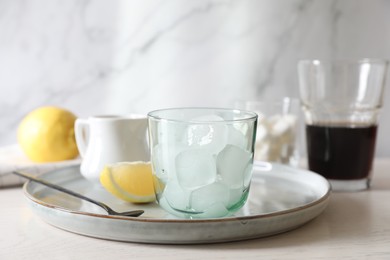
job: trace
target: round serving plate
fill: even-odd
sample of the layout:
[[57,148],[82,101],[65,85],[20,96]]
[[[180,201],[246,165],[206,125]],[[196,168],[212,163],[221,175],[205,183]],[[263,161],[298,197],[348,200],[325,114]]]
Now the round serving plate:
[[69,167],[48,172],[39,176],[41,178],[101,201],[118,211],[126,211],[136,209],[142,209],[146,212],[141,216],[136,218],[116,216],[109,216],[101,209],[95,205],[33,182],[29,181],[24,185],[24,192],[34,213],[48,223],[58,228],[79,234],[98,238],[130,242],[170,244],[185,244],[212,243],[243,240],[268,236],[288,231],[303,225],[323,212],[329,201],[331,192],[329,182],[318,174],[305,170],[282,165],[263,162],[255,162],[253,172],[253,176],[248,200],[244,207],[233,216],[214,219],[180,219],[167,213],[155,203],[145,204],[134,204],[123,202],[109,194],[100,186],[84,179],[81,175],[78,166]]

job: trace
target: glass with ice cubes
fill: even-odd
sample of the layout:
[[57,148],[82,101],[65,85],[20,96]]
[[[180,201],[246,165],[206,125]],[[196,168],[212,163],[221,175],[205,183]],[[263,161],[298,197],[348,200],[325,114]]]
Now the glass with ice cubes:
[[298,99],[287,97],[279,99],[260,100],[250,101],[238,101],[235,103],[235,107],[254,111],[259,115],[258,122],[255,150],[255,160],[264,161],[276,162],[293,166],[297,166],[299,162],[299,151],[298,146],[300,133],[298,127],[300,125],[299,121],[301,120],[300,112],[300,103]]
[[159,205],[167,211],[174,215],[185,218],[214,218],[228,216],[239,210],[245,203],[247,199],[251,180],[256,133],[257,113],[235,109],[209,108],[174,108],[153,111],[148,114],[149,126],[149,138],[155,191]]

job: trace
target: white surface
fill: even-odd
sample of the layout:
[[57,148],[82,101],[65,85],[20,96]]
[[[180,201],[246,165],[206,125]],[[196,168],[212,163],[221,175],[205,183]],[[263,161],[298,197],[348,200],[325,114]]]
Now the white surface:
[[237,242],[207,245],[186,245],[188,246],[138,244],[117,242],[91,238],[69,233],[46,224],[40,218],[36,217],[28,207],[21,189],[17,188],[0,190],[0,204],[2,208],[0,218],[0,229],[2,233],[0,247],[0,259],[31,259],[32,255],[36,259],[164,259],[220,259],[224,258],[237,259],[370,259],[390,259],[390,231],[388,227],[390,216],[390,176],[388,172],[390,165],[390,159],[376,161],[374,172],[373,187],[369,191],[349,193],[333,193],[332,198],[328,207],[323,214],[309,223],[293,231],[275,236],[259,239]]
[[20,185],[26,182],[26,180],[11,173],[13,171],[25,171],[31,174],[36,175],[52,170],[67,166],[79,165],[82,159],[78,158],[71,160],[57,162],[45,163],[39,163],[33,162],[27,158],[19,146],[16,144],[14,145],[4,146],[0,147],[0,187],[6,187],[11,186]]
[[47,173],[40,177],[44,179],[107,204],[115,210],[120,212],[143,209],[145,213],[137,218],[126,218],[115,216],[107,216],[105,211],[102,215],[102,210],[87,202],[56,192],[39,184],[29,182],[26,187],[26,193],[29,198],[28,202],[35,213],[48,223],[66,230],[95,237],[122,241],[151,243],[188,244],[234,241],[268,236],[287,231],[300,226],[321,214],[328,204],[330,196],[330,185],[322,176],[306,171],[282,165],[272,165],[268,163],[257,163],[254,167],[254,173],[248,201],[242,209],[230,217],[211,219],[179,219],[167,213],[155,204],[138,205],[123,203],[109,194],[101,187],[90,183],[81,176],[78,167],[73,167]]
[[[244,0],[240,1],[224,0],[173,0],[169,1],[153,0],[120,0],[104,1],[56,0],[50,1],[28,0],[0,1],[0,105],[1,110],[0,145],[16,143],[16,128],[21,118],[35,107],[46,104],[60,105],[70,109],[81,117],[106,113],[145,113],[153,109],[177,106],[227,106],[237,99],[264,99],[277,95],[298,97],[296,61],[302,58],[312,58],[349,57],[354,58],[371,57],[375,58],[390,57],[390,5],[388,0],[353,0],[331,1],[291,0]],[[386,120],[390,115],[390,91],[386,91],[385,108],[379,129],[378,156],[390,155],[390,139],[386,136],[390,131],[390,120]]]

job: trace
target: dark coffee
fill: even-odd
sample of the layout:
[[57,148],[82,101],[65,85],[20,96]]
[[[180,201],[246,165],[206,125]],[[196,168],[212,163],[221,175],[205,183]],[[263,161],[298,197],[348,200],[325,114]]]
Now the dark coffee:
[[365,126],[345,126],[339,125],[335,126],[313,125],[306,125],[307,146],[309,169],[320,174],[328,179],[349,180],[354,180],[367,178],[371,173],[372,165],[374,154],[377,129],[377,125]]

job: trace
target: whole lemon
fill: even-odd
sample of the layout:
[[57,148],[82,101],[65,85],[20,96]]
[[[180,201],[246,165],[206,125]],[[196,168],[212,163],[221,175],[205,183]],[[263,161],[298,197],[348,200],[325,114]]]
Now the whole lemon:
[[74,126],[75,121],[77,118],[73,113],[65,109],[51,106],[41,107],[34,110],[24,117],[18,128],[18,142],[20,146],[29,159],[36,162],[52,162],[72,159],[78,156],[78,149],[75,141]]

